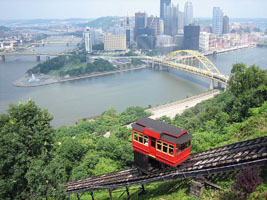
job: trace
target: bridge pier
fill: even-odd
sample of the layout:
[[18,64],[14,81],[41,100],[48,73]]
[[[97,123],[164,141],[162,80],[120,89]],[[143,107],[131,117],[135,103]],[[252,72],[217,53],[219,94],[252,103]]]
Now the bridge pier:
[[46,60],[50,60],[50,56],[46,56]]
[[107,190],[109,191],[110,200],[113,200],[112,194],[112,190],[111,189]]
[[94,195],[92,191],[90,192],[92,200],[94,200]]
[[41,56],[37,55],[36,57],[36,61],[39,62],[41,61]]
[[201,198],[204,191],[204,185],[201,181],[197,180],[192,180],[190,184],[190,195],[193,196],[198,197],[196,198]]
[[163,66],[162,61],[159,66],[159,70],[163,70]]
[[5,55],[1,55],[0,60],[3,62],[7,61],[6,60]]
[[213,90],[214,88],[214,80],[212,78],[210,81],[210,90]]

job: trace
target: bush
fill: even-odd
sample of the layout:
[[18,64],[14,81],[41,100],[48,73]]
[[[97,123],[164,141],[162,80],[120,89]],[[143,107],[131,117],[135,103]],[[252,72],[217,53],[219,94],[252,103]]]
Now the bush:
[[235,194],[237,198],[242,199],[247,199],[248,195],[249,194],[250,194],[256,190],[257,186],[261,185],[262,181],[262,179],[260,176],[259,170],[258,168],[254,168],[252,169],[249,167],[247,167],[243,172],[238,175],[234,185],[232,188],[232,189]]

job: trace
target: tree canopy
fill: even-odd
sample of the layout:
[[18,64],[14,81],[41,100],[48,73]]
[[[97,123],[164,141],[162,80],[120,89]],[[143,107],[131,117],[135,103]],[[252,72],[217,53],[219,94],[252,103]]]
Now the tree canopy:
[[[8,114],[1,114],[0,117],[0,173],[0,199],[26,199],[34,195],[34,196],[45,195],[44,193],[37,193],[33,194],[31,193],[33,182],[27,178],[32,176],[28,175],[35,167],[37,162],[41,168],[46,168],[50,163],[52,156],[53,141],[54,131],[50,124],[52,117],[46,110],[40,110],[31,99],[26,103],[20,103],[17,105],[9,105]],[[48,179],[44,179],[39,182],[44,184],[49,178]],[[50,168],[47,169],[49,170],[45,172],[48,176]],[[53,184],[57,184],[59,182],[54,182]],[[37,171],[40,173],[43,171]],[[36,161],[40,160],[40,162]]]

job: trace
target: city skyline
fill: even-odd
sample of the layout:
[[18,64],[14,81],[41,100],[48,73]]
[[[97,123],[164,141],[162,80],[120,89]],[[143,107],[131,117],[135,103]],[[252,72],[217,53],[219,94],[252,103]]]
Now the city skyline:
[[[103,1],[95,0],[56,0],[58,1],[50,0],[45,1],[37,0],[10,0],[8,1],[0,0],[1,8],[0,18],[3,20],[14,19],[55,19],[78,18],[96,18],[106,16],[124,16],[128,13],[134,17],[134,13],[139,11],[148,13],[149,17],[151,15],[160,16],[160,0],[130,0],[126,1],[122,0],[101,0]],[[267,0],[237,0],[233,2],[232,0],[191,0],[195,9],[194,10],[194,17],[198,18],[201,17],[205,17],[212,18],[212,10],[214,6],[220,6],[229,17],[230,18],[267,18],[267,14],[265,11],[267,4]],[[172,4],[179,4],[182,12],[185,2],[188,0],[172,0]]]

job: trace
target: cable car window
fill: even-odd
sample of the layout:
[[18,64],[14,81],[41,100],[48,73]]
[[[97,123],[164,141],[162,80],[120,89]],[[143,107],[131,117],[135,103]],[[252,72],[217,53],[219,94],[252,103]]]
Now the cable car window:
[[137,141],[138,141],[138,136],[137,132],[134,132],[134,140]]
[[148,136],[144,136],[144,145],[148,146]]
[[168,144],[164,143],[163,144],[163,152],[165,153],[169,152],[167,151],[168,149]]
[[142,143],[143,143],[143,135],[139,134],[139,142]]
[[169,145],[169,153],[170,155],[174,155],[174,146],[173,145]]
[[151,147],[154,147],[155,149],[155,139],[153,138],[151,138]]
[[157,150],[161,151],[162,144],[161,141],[157,141]]
[[182,143],[181,150],[182,151],[183,151],[189,147],[190,145],[190,141],[187,142],[183,144]]

